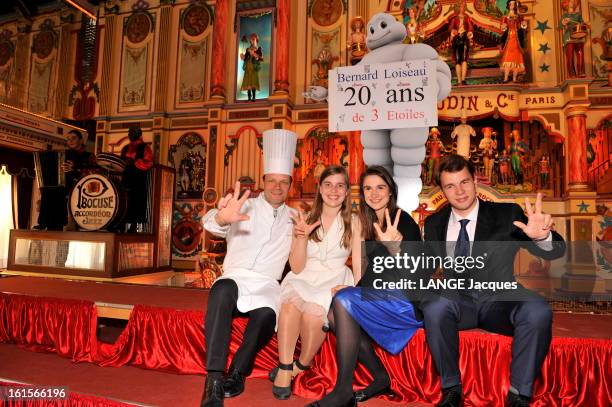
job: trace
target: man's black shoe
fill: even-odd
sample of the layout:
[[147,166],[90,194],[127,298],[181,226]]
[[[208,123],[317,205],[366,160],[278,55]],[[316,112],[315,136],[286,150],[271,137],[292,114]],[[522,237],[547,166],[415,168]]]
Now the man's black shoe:
[[205,385],[205,390],[204,395],[201,401],[200,407],[223,407],[224,404],[223,399],[224,401],[223,378],[221,377],[212,377],[209,375],[207,375]]
[[224,395],[227,398],[235,397],[241,394],[244,390],[244,385],[245,379],[243,375],[235,368],[231,367],[223,385]]
[[447,389],[443,389],[442,394],[442,398],[436,407],[463,407],[463,399],[462,394],[461,387],[457,386]]
[[508,394],[506,400],[506,406],[509,407],[529,407],[530,402],[530,398],[516,394],[512,392],[508,392]]

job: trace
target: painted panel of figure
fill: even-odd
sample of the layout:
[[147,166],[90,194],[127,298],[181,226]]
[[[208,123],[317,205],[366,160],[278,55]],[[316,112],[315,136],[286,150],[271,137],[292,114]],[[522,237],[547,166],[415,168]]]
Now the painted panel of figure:
[[12,86],[12,80],[14,71],[13,67],[14,63],[15,48],[14,44],[11,40],[12,32],[9,30],[5,30],[0,33],[0,103],[7,103]]
[[138,48],[134,48],[126,46],[124,51],[123,66],[122,94],[121,103],[124,106],[137,106],[145,104],[146,96],[147,63],[149,46],[148,45]]
[[590,16],[590,20],[592,25],[591,36],[593,45],[592,52],[593,76],[599,78],[608,78],[608,86],[612,86],[612,9],[609,7],[589,4]]
[[202,38],[211,21],[211,15],[209,9],[203,4],[195,3],[185,8],[181,13],[181,17],[180,22],[182,30],[179,57],[179,73],[177,90],[179,103],[184,103],[199,102],[205,100],[208,44],[208,37]]
[[126,18],[124,32],[125,41],[122,59],[122,73],[120,89],[120,105],[125,107],[138,106],[142,106],[146,104],[147,96],[147,88],[148,68],[151,37],[153,26],[152,17],[146,12],[137,12]]
[[203,247],[203,228],[201,224],[202,217],[205,213],[205,207],[203,203],[199,201],[190,201],[186,202],[175,202],[173,214],[172,241],[172,254],[174,258],[183,260],[192,259],[197,259]]
[[180,71],[178,93],[179,91],[179,102],[184,103],[203,101],[205,97],[205,92],[207,44],[207,39],[195,42],[183,39],[180,48]]
[[309,196],[315,193],[319,180],[321,174],[327,165],[342,165],[348,168],[349,162],[349,150],[348,141],[345,136],[337,134],[329,133],[326,128],[318,127],[310,130],[306,137],[298,142],[297,155],[299,163],[295,173],[295,177],[301,187],[299,193],[301,197]]
[[329,32],[325,32],[313,31],[312,38],[312,84],[318,86],[327,87],[328,83],[328,71],[332,69],[339,64],[340,58],[340,29]]
[[312,0],[310,4],[312,18],[317,25],[322,26],[329,26],[335,24],[343,13],[343,5],[341,0]]
[[237,101],[254,101],[258,99],[266,99],[270,94],[271,59],[272,55],[272,9],[263,11],[238,14],[238,40],[236,90],[235,97]]
[[34,36],[32,42],[32,66],[31,70],[28,105],[28,111],[36,113],[44,113],[49,111],[49,103],[50,91],[56,58],[56,51],[59,41],[58,36],[54,29],[52,20],[48,19],[41,24],[39,33]]
[[169,161],[176,170],[176,186],[175,190],[177,199],[201,199],[205,187],[207,147],[201,136],[194,132],[189,132],[180,137],[176,145],[171,145],[169,153]]

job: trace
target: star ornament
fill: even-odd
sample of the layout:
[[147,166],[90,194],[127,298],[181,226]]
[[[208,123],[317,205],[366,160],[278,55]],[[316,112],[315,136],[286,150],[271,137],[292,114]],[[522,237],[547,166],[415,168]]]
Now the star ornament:
[[548,43],[543,43],[545,44],[539,44],[539,48],[538,51],[543,53],[545,54],[552,49],[548,46]]
[[543,64],[539,66],[540,72],[551,72],[549,71],[550,65],[548,65],[544,63]]
[[537,27],[534,29],[539,30],[540,30],[542,34],[548,29],[553,29],[547,25],[548,21],[549,20],[542,21],[544,22],[537,21]]
[[585,203],[583,200],[581,203],[582,204],[578,204],[579,212],[587,212],[590,205]]

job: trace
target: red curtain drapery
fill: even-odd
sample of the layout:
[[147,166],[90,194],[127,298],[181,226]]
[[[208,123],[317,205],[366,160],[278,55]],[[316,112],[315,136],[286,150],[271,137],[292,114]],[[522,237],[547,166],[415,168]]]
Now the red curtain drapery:
[[[116,366],[129,365],[184,374],[205,374],[204,359],[203,312],[141,306],[135,306],[127,326],[114,345],[101,343],[96,340],[96,312],[92,302],[0,294],[0,342],[13,342],[33,350],[56,352],[75,361],[93,362],[102,366]],[[535,385],[533,406],[571,406],[608,407],[612,394],[612,340],[565,338],[554,338],[540,376]],[[511,338],[482,332],[468,331],[460,333],[461,367],[464,390],[468,400],[466,405],[479,406],[502,406],[509,383],[509,371],[511,356]],[[424,332],[420,329],[403,352],[393,357],[380,349],[376,350],[392,378],[392,386],[397,396],[392,400],[400,402],[436,402],[440,392],[439,381],[425,339]],[[295,379],[294,392],[303,397],[318,398],[333,387],[336,373],[335,350],[335,337],[329,335],[310,369]],[[267,377],[268,371],[277,364],[277,343],[275,337],[258,355],[252,377]],[[234,353],[241,342],[247,319],[237,318],[233,324],[230,354]],[[360,366],[355,375],[355,387],[362,387],[370,381],[370,375]]]
[[0,293],[0,341],[14,343],[29,350],[55,352],[62,356],[70,358],[74,361],[90,361],[91,350],[96,347],[96,312],[93,302],[87,301],[29,296],[24,295]]

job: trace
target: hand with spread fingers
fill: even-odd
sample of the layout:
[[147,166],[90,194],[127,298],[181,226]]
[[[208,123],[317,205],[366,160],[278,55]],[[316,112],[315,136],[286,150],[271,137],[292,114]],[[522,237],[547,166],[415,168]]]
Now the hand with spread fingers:
[[297,238],[307,239],[312,231],[321,224],[321,221],[319,220],[311,224],[308,224],[305,214],[300,210],[297,215],[292,217],[294,224],[294,236]]
[[398,230],[398,226],[401,213],[400,209],[397,210],[395,218],[393,223],[391,223],[390,217],[388,209],[385,209],[385,213],[386,223],[387,226],[385,231],[383,232],[378,222],[374,224],[375,232],[378,240],[384,242],[395,242],[402,241],[403,237],[401,233]]
[[219,209],[215,217],[217,223],[222,226],[236,222],[250,219],[249,216],[240,213],[242,207],[250,195],[250,190],[246,190],[239,199],[240,191],[240,182],[236,181],[234,189],[234,193],[229,193],[219,201],[218,207]]
[[527,236],[533,240],[543,240],[547,238],[551,232],[551,229],[553,225],[553,220],[551,214],[544,214],[542,211],[542,194],[538,193],[536,197],[535,206],[535,211],[528,198],[525,198],[525,205],[526,215],[528,219],[528,224],[518,221],[514,221],[513,224],[522,230]]
[[391,255],[399,254],[401,243],[403,237],[398,229],[399,219],[402,211],[398,208],[396,214],[393,224],[390,220],[389,210],[385,208],[386,228],[384,233],[377,221],[374,225],[377,240],[384,244]]

